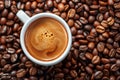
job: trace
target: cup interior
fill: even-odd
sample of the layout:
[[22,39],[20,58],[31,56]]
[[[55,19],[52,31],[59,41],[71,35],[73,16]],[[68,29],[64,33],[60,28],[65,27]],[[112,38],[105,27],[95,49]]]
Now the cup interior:
[[[27,21],[26,22],[23,26],[22,31],[21,29],[20,40],[21,46],[25,54],[29,59],[35,63],[40,64],[38,65],[48,66],[56,64],[62,61],[68,54],[71,47],[72,41],[72,37],[70,29],[67,23],[60,17],[54,14],[50,13],[39,13],[41,14],[36,14],[36,15],[32,17]],[[46,61],[41,61],[31,56],[29,52],[27,50],[25,44],[25,38],[24,40],[25,36],[25,33],[30,24],[36,20],[40,18],[44,18],[45,17],[52,18],[56,20],[62,24],[66,30],[68,37],[68,41],[66,49],[62,55],[61,53],[61,56],[56,59],[50,61],[44,62]]]

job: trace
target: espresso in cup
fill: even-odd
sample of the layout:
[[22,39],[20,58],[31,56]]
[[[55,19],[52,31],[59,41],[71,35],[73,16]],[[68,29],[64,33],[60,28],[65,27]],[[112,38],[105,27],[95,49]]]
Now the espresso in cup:
[[31,23],[27,29],[25,35],[25,44],[26,48],[30,54],[30,55],[39,60],[44,61],[49,61],[53,60],[57,58],[63,54],[68,44],[68,37],[67,32],[63,25],[59,22],[56,20],[52,18],[46,17],[42,17],[44,18],[40,18]]

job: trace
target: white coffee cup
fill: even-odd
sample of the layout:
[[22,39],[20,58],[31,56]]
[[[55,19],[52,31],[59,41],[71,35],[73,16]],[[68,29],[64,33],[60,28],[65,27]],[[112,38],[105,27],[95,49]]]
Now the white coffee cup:
[[[35,15],[31,17],[28,16],[24,11],[20,10],[17,12],[17,16],[24,24],[21,31],[20,36],[20,43],[23,51],[28,58],[33,62],[40,65],[47,66],[51,66],[56,64],[60,62],[64,59],[65,59],[65,58],[68,54],[70,50],[72,42],[72,37],[70,29],[67,23],[60,17],[54,14],[50,13],[40,13]],[[25,33],[30,24],[36,20],[40,18],[44,18],[42,17],[47,17],[52,18],[58,21],[63,25],[67,32],[68,38],[68,43],[66,48],[64,52],[63,52],[61,56],[56,59],[49,61],[45,62],[47,61],[42,61],[37,59],[30,55],[30,54],[27,50],[25,44],[24,37],[25,39]]]

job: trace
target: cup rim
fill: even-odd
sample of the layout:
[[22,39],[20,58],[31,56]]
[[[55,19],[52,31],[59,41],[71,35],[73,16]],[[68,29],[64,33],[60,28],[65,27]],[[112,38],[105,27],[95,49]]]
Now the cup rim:
[[[28,58],[35,63],[40,64],[38,65],[49,66],[54,65],[62,61],[68,54],[70,50],[72,43],[72,35],[69,27],[67,23],[60,17],[54,14],[50,13],[39,13],[41,14],[37,14],[33,16],[27,21],[26,22],[23,26],[20,34],[20,40],[21,46],[23,50],[23,51]],[[49,61],[45,61],[39,60],[35,58],[31,55],[30,54],[26,48],[25,43],[25,39],[24,41],[26,31],[30,24],[34,21],[40,18],[44,18],[45,17],[49,17],[54,19],[58,21],[63,25],[66,30],[68,37],[68,43],[66,48],[64,52],[57,58],[53,60]]]

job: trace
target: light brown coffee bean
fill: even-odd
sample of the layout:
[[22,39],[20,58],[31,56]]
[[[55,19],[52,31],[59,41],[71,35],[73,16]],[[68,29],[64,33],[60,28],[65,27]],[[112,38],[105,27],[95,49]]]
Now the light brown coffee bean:
[[64,11],[65,7],[63,3],[59,3],[57,7],[59,8],[57,9],[61,12]]
[[87,52],[86,52],[85,56],[86,58],[91,60],[93,57],[93,55],[91,53]]
[[76,78],[78,74],[77,73],[75,70],[71,70],[70,73],[71,76],[75,78],[75,76]]
[[31,8],[34,9],[37,7],[37,2],[35,1],[34,0],[31,4]]
[[94,49],[95,45],[95,43],[93,42],[89,42],[88,45],[89,50],[90,49]]
[[110,25],[113,25],[114,21],[114,18],[110,17],[107,19],[108,25],[112,26]]
[[96,64],[100,63],[100,57],[96,55],[96,57],[95,55],[92,59],[92,63],[94,64]]
[[4,25],[4,23],[5,25],[7,21],[6,18],[2,17],[0,20],[0,24]]
[[98,26],[97,25],[96,30],[98,33],[102,33],[105,32],[105,28],[102,26]]
[[20,69],[19,71],[18,69],[16,76],[19,78],[23,77],[27,74],[26,73],[25,69]]
[[76,13],[75,9],[71,9],[67,12],[69,13],[67,14],[69,18],[73,18],[74,17]]
[[113,5],[114,4],[114,0],[108,0],[108,5]]
[[96,71],[94,74],[94,78],[96,79],[100,79],[103,75],[103,72],[101,71]]
[[[29,0],[27,3],[26,1],[25,8],[26,10],[30,10],[31,6],[31,2]],[[32,3],[32,5],[33,5],[33,4]]]
[[70,27],[74,25],[74,20],[73,19],[69,19],[68,22],[67,22]]

